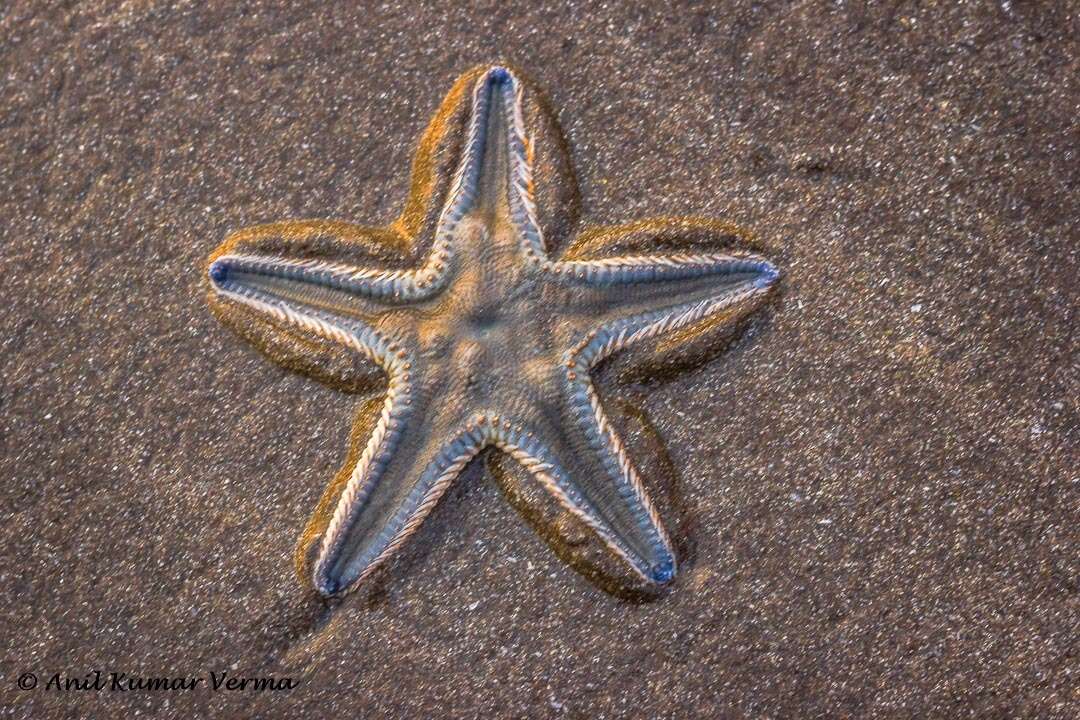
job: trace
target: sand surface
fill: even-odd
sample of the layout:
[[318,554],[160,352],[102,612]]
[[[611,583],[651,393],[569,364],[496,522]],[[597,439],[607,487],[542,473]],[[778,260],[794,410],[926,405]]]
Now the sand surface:
[[[1080,205],[1080,19],[1067,3],[987,2],[730,2],[708,10],[681,3],[578,5],[527,10],[496,2],[453,8],[418,3],[253,5],[14,1],[0,8],[0,518],[0,718],[692,717],[1077,717],[1080,713],[1080,528],[1077,209]],[[480,461],[469,468],[406,550],[374,583],[332,607],[304,593],[292,569],[292,547],[324,487],[343,459],[356,400],[279,369],[219,325],[206,309],[203,260],[228,232],[255,223],[308,216],[380,224],[395,216],[406,190],[413,143],[454,78],[471,65],[506,60],[528,71],[555,107],[573,153],[587,222],[608,224],[661,213],[724,217],[751,229],[785,274],[778,296],[715,358],[664,376],[605,374],[604,397],[644,413],[622,425],[629,449],[651,473],[683,564],[673,589],[649,603],[611,597],[564,564],[510,506]],[[95,670],[147,677],[292,676],[300,686],[284,692],[59,690],[46,687],[51,676],[82,677]],[[40,681],[32,691],[17,686],[28,671]]]

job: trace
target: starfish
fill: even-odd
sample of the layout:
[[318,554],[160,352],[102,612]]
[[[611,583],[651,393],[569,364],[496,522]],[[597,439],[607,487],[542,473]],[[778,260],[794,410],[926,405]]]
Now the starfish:
[[[296,561],[303,580],[325,597],[354,590],[411,537],[465,465],[487,447],[509,455],[650,586],[668,584],[676,575],[676,559],[657,510],[607,416],[590,372],[598,363],[626,347],[663,340],[680,343],[695,328],[723,321],[776,283],[779,271],[765,259],[729,246],[744,235],[725,223],[687,218],[658,219],[583,231],[565,251],[557,246],[573,230],[576,189],[556,123],[515,71],[500,66],[475,69],[459,78],[421,139],[414,163],[412,189],[400,217],[388,227],[368,228],[328,221],[290,221],[254,227],[233,234],[209,257],[210,304],[220,318],[284,365],[348,389],[384,388],[360,414],[347,464],[327,490],[299,544]],[[723,252],[700,247],[727,243]],[[659,242],[673,249],[648,251]]]

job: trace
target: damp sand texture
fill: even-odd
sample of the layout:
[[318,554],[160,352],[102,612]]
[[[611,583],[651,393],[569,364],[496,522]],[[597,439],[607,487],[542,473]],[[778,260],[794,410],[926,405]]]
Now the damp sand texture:
[[[1076,348],[1077,18],[1064,4],[731,4],[710,8],[438,6],[108,5],[89,1],[70,8],[17,1],[0,10],[0,246],[6,311],[0,318],[0,469],[4,481],[0,706],[7,717],[486,717],[1075,717],[1078,621]],[[329,606],[295,580],[295,538],[346,456],[363,391],[345,393],[268,362],[206,312],[206,256],[235,230],[288,218],[325,218],[381,227],[400,215],[417,139],[454,79],[474,65],[518,66],[540,87],[564,132],[580,195],[571,199],[583,225],[608,226],[659,214],[727,219],[754,234],[756,252],[784,271],[774,299],[700,353],[663,372],[613,357],[594,373],[604,409],[650,487],[679,562],[677,577],[656,598],[613,595],[566,563],[513,492],[483,458],[469,465],[395,559],[338,604]],[[293,690],[140,692],[19,690],[22,673],[83,675],[96,669],[157,678],[217,675],[298,677]],[[582,532],[569,552],[592,547]]]

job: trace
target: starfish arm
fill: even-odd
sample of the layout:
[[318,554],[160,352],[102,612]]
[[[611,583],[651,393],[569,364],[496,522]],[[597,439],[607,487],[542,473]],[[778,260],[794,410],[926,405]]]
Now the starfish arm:
[[324,596],[346,593],[354,589],[397,551],[415,533],[461,470],[489,442],[485,423],[469,422],[463,410],[451,404],[437,406],[435,401],[443,395],[422,391],[423,378],[410,378],[405,372],[396,399],[388,392],[381,416],[363,452],[354,466],[321,531],[317,552],[311,567],[313,586]]
[[213,291],[241,293],[251,290],[281,298],[293,304],[314,306],[346,315],[370,316],[390,307],[425,300],[440,289],[445,273],[447,251],[436,250],[419,269],[386,269],[318,258],[304,259],[237,253],[219,255],[208,268]]
[[598,404],[580,403],[572,399],[567,409],[569,417],[557,422],[532,413],[526,425],[509,423],[497,428],[496,445],[517,460],[567,510],[592,529],[605,544],[647,582],[662,584],[672,580],[676,571],[675,556],[657,511],[617,437],[610,428]]
[[277,294],[257,285],[246,284],[235,279],[225,278],[214,287],[218,301],[235,304],[279,324],[284,328],[304,333],[349,349],[381,368],[392,377],[401,371],[404,355],[394,340],[386,336],[363,318],[342,316],[312,304],[305,304],[295,301],[287,294]]
[[750,300],[766,293],[778,278],[778,272],[772,264],[760,257],[748,254],[681,254],[619,257],[601,260],[552,263],[557,283],[570,289],[563,302],[570,314],[593,326],[612,325],[622,319],[636,318],[631,324],[651,326],[653,317],[676,316],[695,306],[709,307],[702,317]]
[[776,276],[774,271],[732,269],[723,260],[720,272],[683,280],[675,280],[673,288],[664,282],[647,282],[639,292],[605,292],[606,304],[593,297],[591,306],[603,308],[595,322],[597,326],[567,352],[565,358],[567,381],[583,393],[591,369],[605,358],[620,350],[636,343],[658,339],[711,317],[745,304],[767,293]]
[[335,387],[372,389],[382,383],[377,368],[362,362],[358,366],[350,355],[349,344],[336,341],[304,318],[340,321],[365,337],[393,322],[395,309],[420,302],[437,290],[446,268],[439,255],[430,255],[421,269],[385,269],[400,261],[403,240],[399,233],[330,221],[288,221],[249,228],[232,234],[211,257],[208,269],[211,308],[222,321],[285,367],[303,371]]

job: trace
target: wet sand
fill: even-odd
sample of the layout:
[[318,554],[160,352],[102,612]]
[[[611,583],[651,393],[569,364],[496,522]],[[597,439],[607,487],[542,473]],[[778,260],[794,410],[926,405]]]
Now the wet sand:
[[[390,4],[357,9],[295,4],[289,11],[226,3],[217,8],[17,2],[0,11],[0,250],[5,312],[0,315],[0,475],[3,479],[0,717],[694,717],[1074,717],[1079,714],[1080,502],[1077,344],[1080,20],[1053,3],[841,4],[729,3],[715,9],[622,5],[516,10],[494,2],[463,10]],[[329,607],[303,591],[292,569],[292,547],[326,484],[343,461],[358,400],[276,367],[217,323],[205,306],[204,259],[228,232],[255,223],[308,216],[383,225],[400,209],[415,140],[455,77],[472,65],[506,60],[526,70],[555,108],[573,154],[587,224],[615,223],[662,213],[725,218],[750,229],[785,274],[777,298],[749,320],[723,351],[658,377],[612,362],[600,379],[630,452],[648,474],[683,562],[673,588],[647,603],[608,594],[566,565],[514,509],[483,462],[472,464],[395,563],[362,590]],[[82,678],[94,670],[134,677],[205,677],[194,690],[57,690],[45,687],[53,675]],[[213,690],[209,673],[298,679],[291,691]],[[39,687],[17,686],[32,671]]]

